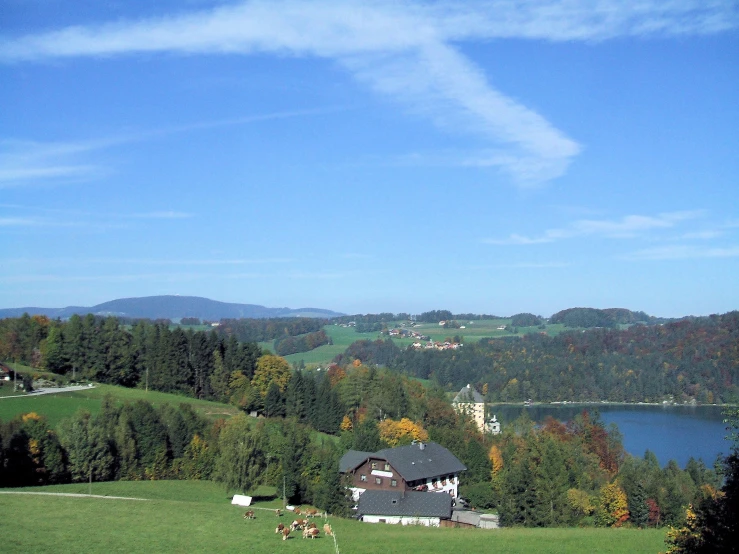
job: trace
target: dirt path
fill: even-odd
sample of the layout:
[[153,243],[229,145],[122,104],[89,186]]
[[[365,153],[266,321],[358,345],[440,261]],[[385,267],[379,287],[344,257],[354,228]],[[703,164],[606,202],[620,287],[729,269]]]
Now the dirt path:
[[57,496],[91,498],[118,499],[144,501],[148,501],[151,499],[128,497],[96,495],[92,495],[77,493],[59,493],[43,492],[21,491],[0,491],[0,494],[38,495]]
[[5,396],[1,396],[0,399],[25,397],[30,397],[42,395],[76,391],[85,390],[89,390],[96,387],[87,385],[75,385],[77,386],[72,386],[53,388],[38,389],[26,394]]

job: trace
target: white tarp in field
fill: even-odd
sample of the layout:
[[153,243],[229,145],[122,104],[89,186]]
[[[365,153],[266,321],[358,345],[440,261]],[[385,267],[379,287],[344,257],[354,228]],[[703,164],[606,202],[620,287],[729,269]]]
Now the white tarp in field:
[[245,506],[250,506],[252,499],[252,497],[243,495],[234,495],[232,500],[232,504],[234,505]]

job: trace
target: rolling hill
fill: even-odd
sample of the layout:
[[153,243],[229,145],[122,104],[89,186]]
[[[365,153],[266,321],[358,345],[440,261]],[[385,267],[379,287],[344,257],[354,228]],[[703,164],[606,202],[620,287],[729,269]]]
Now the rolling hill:
[[318,308],[270,308],[259,305],[220,302],[201,297],[164,295],[146,297],[118,299],[102,303],[91,307],[71,306],[63,308],[51,308],[29,307],[0,309],[0,318],[20,317],[25,313],[32,315],[44,315],[54,319],[58,318],[65,319],[75,314],[84,315],[91,313],[95,315],[155,319],[163,318],[172,319],[187,317],[196,317],[204,320],[215,321],[227,318],[258,318],[303,317],[331,318],[345,314]]

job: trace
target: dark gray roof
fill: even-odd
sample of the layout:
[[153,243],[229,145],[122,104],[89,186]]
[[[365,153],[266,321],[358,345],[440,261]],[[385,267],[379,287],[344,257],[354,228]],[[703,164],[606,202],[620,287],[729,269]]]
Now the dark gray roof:
[[345,473],[354,469],[360,465],[374,453],[352,450],[348,450],[342,457],[339,466],[340,473]]
[[468,385],[462,388],[458,394],[454,397],[453,403],[468,403],[472,402],[477,403],[484,403],[485,401],[483,396],[472,387],[468,383]]
[[438,517],[447,519],[451,517],[451,507],[452,499],[450,495],[443,493],[406,491],[404,494],[400,491],[367,490],[360,496],[357,511],[358,515],[376,515],[422,517]]
[[450,474],[454,474],[467,469],[449,450],[434,442],[418,443],[405,446],[381,450],[373,455],[379,458],[384,459],[407,481],[411,481]]

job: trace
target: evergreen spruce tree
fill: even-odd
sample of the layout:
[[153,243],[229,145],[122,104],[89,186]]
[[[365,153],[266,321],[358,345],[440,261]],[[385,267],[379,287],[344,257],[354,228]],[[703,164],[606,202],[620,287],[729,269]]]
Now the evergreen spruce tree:
[[647,503],[647,497],[645,489],[641,481],[637,481],[633,487],[633,491],[631,495],[628,495],[628,502],[629,518],[632,523],[639,527],[644,527],[648,524],[649,516],[649,507]]
[[287,386],[285,396],[286,417],[293,417],[300,421],[306,421],[307,415],[305,405],[305,389],[302,371],[296,369],[292,374]]
[[284,398],[278,386],[274,381],[269,386],[267,393],[264,399],[264,413],[266,417],[283,417],[285,414],[285,407]]
[[220,348],[216,348],[213,353],[213,372],[210,376],[210,388],[212,396],[219,402],[228,402],[230,395],[230,390],[229,386],[231,374],[227,371]]

